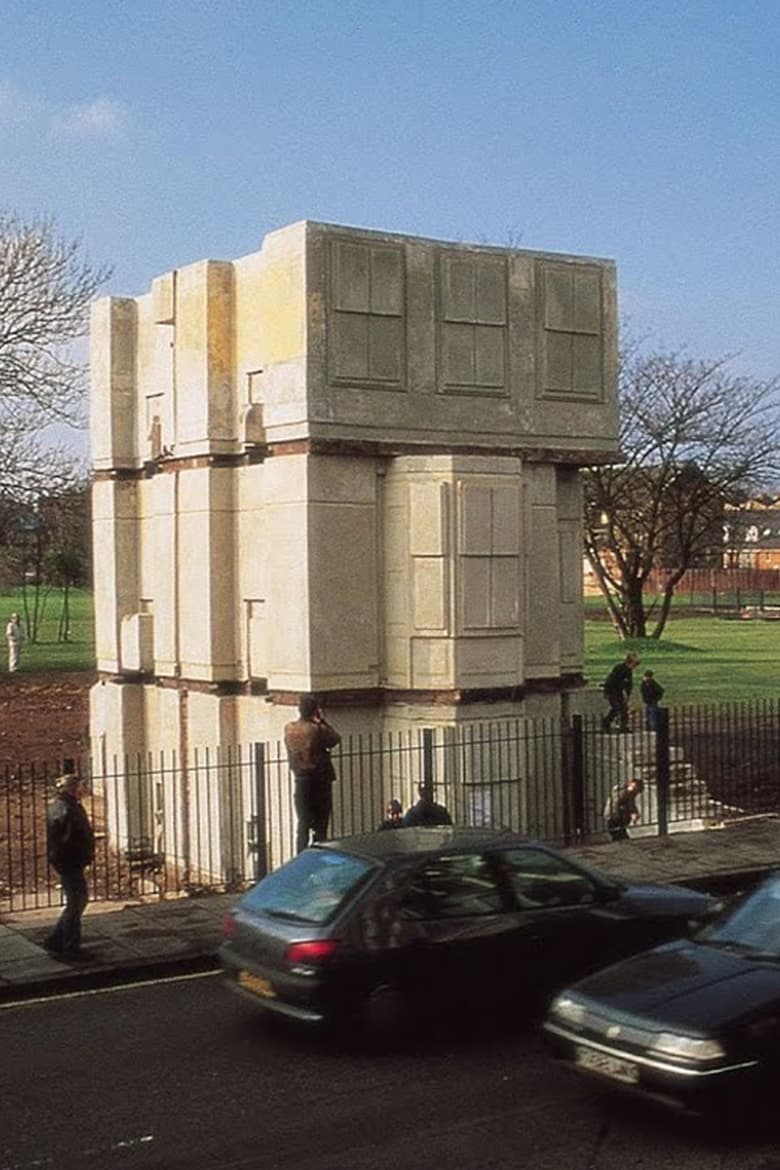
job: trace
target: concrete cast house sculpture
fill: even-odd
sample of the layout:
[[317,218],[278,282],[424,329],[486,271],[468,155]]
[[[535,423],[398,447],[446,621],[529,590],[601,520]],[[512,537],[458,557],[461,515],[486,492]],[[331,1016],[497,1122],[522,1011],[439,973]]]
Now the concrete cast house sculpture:
[[259,251],[231,262],[202,261],[159,276],[142,297],[101,299],[94,307],[91,342],[91,424],[98,680],[90,704],[93,744],[103,756],[277,739],[299,691],[322,694],[343,735],[529,715],[564,715],[582,692],[583,642],[580,466],[614,460],[617,448],[615,267],[611,260],[423,239],[306,221],[269,233]]

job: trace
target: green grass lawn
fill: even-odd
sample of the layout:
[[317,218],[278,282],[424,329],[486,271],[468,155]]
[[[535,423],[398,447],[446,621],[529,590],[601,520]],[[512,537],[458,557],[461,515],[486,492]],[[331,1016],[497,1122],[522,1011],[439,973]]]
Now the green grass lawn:
[[[754,620],[749,621],[707,616],[672,616],[662,640],[619,641],[610,622],[605,619],[602,605],[602,618],[588,617],[585,624],[586,674],[591,685],[600,685],[611,666],[633,648],[643,660],[635,676],[636,693],[643,670],[652,669],[665,690],[664,703],[671,705],[780,697],[780,621]],[[62,591],[53,589],[46,595],[38,643],[27,642],[23,650],[21,671],[30,672],[91,670],[95,669],[92,594],[84,589],[71,592],[71,640],[58,642],[58,627],[62,604]],[[0,621],[3,629],[12,611],[25,614],[21,590],[0,592]],[[7,661],[3,644],[0,665],[4,668]],[[591,604],[586,612],[593,614],[595,609]]]
[[[41,590],[42,615],[39,625],[38,641],[34,643],[28,638],[22,650],[20,673],[30,672],[93,670],[95,666],[92,594],[86,590],[72,590],[70,598],[70,639],[66,642],[58,641],[58,629],[62,607],[62,591],[58,589]],[[24,597],[20,589],[0,592],[0,622],[3,632],[12,612],[18,612],[24,623],[25,618]],[[6,646],[3,641],[0,664],[4,670],[7,665]],[[28,590],[28,605],[33,606],[33,592]]]
[[599,685],[614,663],[622,659],[629,650],[635,650],[641,656],[641,664],[634,674],[636,695],[643,671],[650,668],[665,689],[664,704],[671,706],[687,703],[718,703],[735,700],[774,698],[780,697],[780,621],[732,619],[702,616],[693,618],[671,617],[661,641],[650,639],[619,642],[610,621],[586,620],[586,674],[591,684]]

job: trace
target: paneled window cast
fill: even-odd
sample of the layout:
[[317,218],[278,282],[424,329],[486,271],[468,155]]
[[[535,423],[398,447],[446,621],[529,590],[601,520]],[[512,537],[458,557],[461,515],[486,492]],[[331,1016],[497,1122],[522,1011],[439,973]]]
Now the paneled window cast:
[[506,388],[506,331],[507,319],[506,264],[503,257],[465,255],[460,253],[442,256],[440,264],[440,320],[439,324],[440,384],[444,391],[467,393],[504,393]]
[[519,488],[516,484],[496,485],[461,484],[459,494],[460,520],[460,554],[459,558],[461,626],[463,630],[512,629],[518,626],[520,611],[520,505]]
[[553,395],[600,398],[603,390],[602,342],[602,280],[600,270],[583,265],[544,263],[541,268],[540,283],[542,302],[543,342],[543,392]]
[[334,241],[331,247],[332,308],[328,341],[330,378],[336,382],[385,385],[389,388],[401,388],[404,378],[404,266],[402,249],[398,247]]

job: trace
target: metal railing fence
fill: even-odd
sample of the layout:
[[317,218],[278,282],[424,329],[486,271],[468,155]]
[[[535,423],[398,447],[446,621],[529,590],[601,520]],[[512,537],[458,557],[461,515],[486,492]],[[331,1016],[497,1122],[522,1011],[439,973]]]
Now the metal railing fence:
[[[568,725],[558,720],[515,718],[409,732],[360,735],[346,739],[333,754],[337,774],[330,831],[333,837],[374,830],[392,796],[409,808],[421,785],[447,806],[456,824],[507,828],[557,844],[604,839],[603,808],[613,787],[638,774],[644,780],[638,835],[693,829],[730,817],[780,811],[780,703],[776,700],[659,710],[657,731],[640,726],[637,714],[629,734],[604,734],[599,716],[575,716]],[[295,845],[293,788],[283,744],[256,744],[192,750],[185,759],[175,752],[157,752],[97,764],[85,758],[79,763],[90,788],[85,804],[96,833],[97,850],[89,875],[93,900],[160,898],[243,888],[293,856]],[[57,765],[8,769],[0,777],[0,910],[21,910],[58,905],[61,893],[46,858],[46,804],[53,796]]]

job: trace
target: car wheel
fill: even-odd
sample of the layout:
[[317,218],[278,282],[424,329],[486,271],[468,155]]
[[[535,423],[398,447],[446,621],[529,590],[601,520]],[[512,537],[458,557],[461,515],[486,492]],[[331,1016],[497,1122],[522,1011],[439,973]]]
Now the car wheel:
[[387,982],[376,984],[366,995],[361,1003],[360,1016],[363,1027],[372,1036],[380,1038],[389,1038],[398,1034],[402,1028],[406,1017],[406,1007],[403,995],[395,985]]

